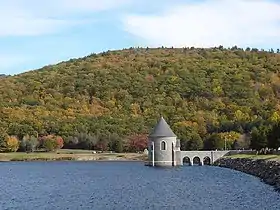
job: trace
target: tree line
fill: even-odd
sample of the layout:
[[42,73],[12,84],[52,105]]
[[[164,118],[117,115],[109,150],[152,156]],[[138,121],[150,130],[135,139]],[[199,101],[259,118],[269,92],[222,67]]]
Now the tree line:
[[37,138],[36,137],[27,135],[23,137],[23,138],[19,140],[17,136],[12,136],[6,135],[2,133],[0,136],[0,152],[15,152],[19,151],[24,152],[32,152],[40,150],[46,151],[51,152],[49,151],[54,151],[58,149],[60,149],[64,146],[64,142],[62,138],[60,136],[50,135]]
[[226,48],[221,46],[213,48],[133,48],[121,50],[104,52],[62,62],[58,64],[46,66],[40,69],[13,76],[0,77],[0,121],[1,135],[14,136],[21,143],[25,136],[32,136],[38,139],[48,135],[59,136],[64,140],[63,148],[72,148],[104,150],[135,151],[144,149],[138,145],[145,144],[130,139],[136,136],[144,136],[150,133],[159,118],[163,115],[181,141],[182,149],[186,150],[199,149],[248,148],[255,148],[254,143],[256,133],[266,133],[260,125],[272,125],[280,120],[279,98],[280,94],[280,56],[278,52],[247,48],[243,49],[238,47]]
[[111,134],[107,136],[103,135],[96,135],[84,133],[78,133],[73,136],[69,136],[64,139],[60,136],[57,136],[52,134],[45,136],[38,136],[40,137],[25,135],[21,140],[16,136],[10,136],[2,133],[0,136],[0,152],[26,152],[45,151],[49,152],[64,148],[65,149],[79,149],[101,151],[101,152],[112,151],[119,153],[126,152],[143,152],[147,148],[148,138],[147,134],[138,134],[132,135],[124,139],[116,134]]

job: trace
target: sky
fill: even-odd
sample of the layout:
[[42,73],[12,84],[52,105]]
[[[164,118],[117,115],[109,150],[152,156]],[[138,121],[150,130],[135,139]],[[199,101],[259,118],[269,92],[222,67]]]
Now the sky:
[[159,47],[163,46],[170,47],[212,47],[222,45],[227,48],[236,45],[243,48],[252,47],[267,49],[275,49],[280,48],[280,0],[50,0],[46,1],[30,0],[10,0],[0,2],[0,74],[7,74],[12,75],[43,67],[43,66],[104,51],[135,47]]

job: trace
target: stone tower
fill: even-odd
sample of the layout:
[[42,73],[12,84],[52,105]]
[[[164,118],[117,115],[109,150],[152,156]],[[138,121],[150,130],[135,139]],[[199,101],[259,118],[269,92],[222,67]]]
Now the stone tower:
[[149,158],[148,165],[153,166],[175,166],[180,164],[180,142],[181,141],[177,140],[177,137],[173,132],[163,117],[161,117],[161,118],[149,136],[148,149],[149,150],[148,157]]

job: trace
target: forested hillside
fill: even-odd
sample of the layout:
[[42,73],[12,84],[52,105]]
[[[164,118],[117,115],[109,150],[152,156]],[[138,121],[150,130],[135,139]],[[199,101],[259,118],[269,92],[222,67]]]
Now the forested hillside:
[[0,78],[0,129],[2,134],[15,135],[21,140],[26,135],[39,137],[51,134],[61,136],[64,140],[64,147],[73,148],[107,149],[122,150],[126,142],[130,141],[130,150],[137,150],[139,144],[138,139],[145,141],[145,137],[162,114],[181,140],[182,149],[200,149],[223,148],[225,139],[228,147],[239,147],[243,148],[249,146],[248,137],[253,128],[258,129],[260,125],[267,125],[278,122],[280,118],[280,54],[252,49],[243,50],[236,47],[229,49],[220,48],[202,49],[191,48],[171,49],[164,48],[152,49],[134,48],[117,51],[111,51],[71,60],[18,75]]

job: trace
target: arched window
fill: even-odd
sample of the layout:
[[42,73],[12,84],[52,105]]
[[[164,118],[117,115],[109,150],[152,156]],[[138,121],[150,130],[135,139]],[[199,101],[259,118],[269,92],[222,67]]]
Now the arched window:
[[161,150],[166,150],[166,143],[167,142],[163,141],[161,143]]

